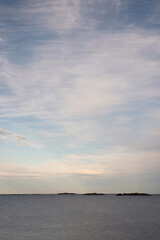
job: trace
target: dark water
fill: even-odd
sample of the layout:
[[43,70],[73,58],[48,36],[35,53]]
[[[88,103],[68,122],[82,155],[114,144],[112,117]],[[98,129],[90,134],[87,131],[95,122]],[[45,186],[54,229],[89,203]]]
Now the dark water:
[[24,195],[20,196],[12,195],[0,195],[0,240],[148,240],[160,240],[160,195],[146,196],[111,196],[113,195],[98,196],[66,195]]

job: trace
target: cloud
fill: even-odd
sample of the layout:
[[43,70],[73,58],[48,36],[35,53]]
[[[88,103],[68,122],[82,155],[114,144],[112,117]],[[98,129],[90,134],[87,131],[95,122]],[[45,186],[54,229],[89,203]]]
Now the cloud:
[[87,166],[85,166],[80,163],[77,165],[72,166],[72,164],[70,164],[63,162],[61,163],[57,161],[56,163],[41,164],[30,166],[18,164],[0,164],[0,177],[1,179],[12,178],[33,178],[46,179],[54,177],[59,178],[66,176],[86,176],[95,177],[99,176],[104,173],[102,169],[96,169],[96,167],[92,167],[92,169],[88,169]]
[[[45,33],[51,36],[55,34],[62,34],[79,30],[82,31],[90,31],[98,27],[96,23],[103,24],[102,20],[105,15],[106,19],[106,25],[110,27],[110,26],[115,27],[115,25],[109,21],[108,16],[112,18],[112,22],[118,23],[116,17],[119,13],[121,9],[125,8],[126,5],[128,5],[128,1],[116,0],[111,1],[109,0],[96,1],[70,0],[60,0],[62,1],[54,0],[55,1],[46,0],[45,2],[42,0],[30,0],[28,1],[23,1],[23,4],[12,4],[12,5],[0,3],[2,11],[1,12],[1,21],[3,24],[3,31],[7,30],[6,31],[7,36],[12,36],[13,40],[20,36],[20,33],[32,35],[32,37],[41,35]],[[13,29],[12,21],[16,23],[16,28]],[[8,16],[9,22],[6,19],[6,15]],[[18,33],[15,35],[14,33]]]
[[40,24],[45,27],[55,30],[68,30],[73,28],[77,26],[77,22],[79,17],[79,5],[80,1],[78,0],[69,0],[57,1],[59,0],[52,1],[46,0],[48,1],[34,1],[30,2],[29,8],[24,11],[25,13],[31,17],[31,19],[35,18],[37,24]]
[[[1,7],[1,13],[0,17],[2,21],[3,25],[3,32],[5,32],[7,36],[11,36],[13,40],[20,36],[20,33],[25,34],[31,34],[34,36],[52,31],[54,33],[60,33],[66,31],[72,30],[79,26],[79,8],[80,0],[60,0],[62,1],[54,0],[55,1],[46,0],[45,2],[42,0],[37,1],[33,0],[34,1],[28,0],[30,1],[24,1],[22,5],[21,3],[13,5],[0,3]],[[15,26],[11,25],[14,20],[17,29],[13,28]],[[6,21],[6,15],[8,16],[7,18],[10,22]],[[17,35],[14,34],[16,31]]]
[[6,130],[0,128],[0,135],[6,135],[10,134],[10,132]]
[[[50,116],[63,117],[95,114],[99,112],[106,112],[123,105],[129,104],[135,101],[141,101],[153,98],[158,96],[159,92],[156,86],[157,81],[156,77],[159,73],[159,63],[158,59],[152,60],[145,56],[149,48],[152,49],[153,55],[160,39],[158,35],[153,37],[147,36],[147,33],[122,33],[118,34],[104,34],[99,37],[94,37],[94,42],[92,43],[92,36],[88,35],[77,39],[77,43],[69,43],[67,40],[48,44],[41,47],[37,47],[36,54],[37,58],[24,68],[16,68],[8,63],[4,63],[4,69],[3,76],[5,77],[8,88],[12,90],[16,105],[18,105],[19,113],[26,114],[32,114],[37,116],[46,115]],[[58,56],[59,54],[63,56],[61,60]],[[63,45],[63,52],[60,51]],[[21,99],[21,104],[17,101]],[[83,50],[80,54],[81,47]],[[52,113],[50,110],[52,105]],[[121,57],[121,62],[118,61]],[[74,44],[73,48],[70,46]],[[16,110],[15,113],[18,114]]]
[[21,178],[37,178],[41,179],[60,178],[64,178],[64,176],[79,178],[86,178],[90,177],[93,178],[108,178],[115,177],[120,178],[129,174],[134,175],[147,174],[156,172],[160,166],[159,157],[159,152],[152,152],[148,153],[144,152],[136,153],[113,153],[100,155],[74,154],[66,155],[60,159],[54,159],[44,163],[35,164],[29,165],[25,165],[14,163],[0,163],[0,179]]
[[[150,109],[143,106],[155,102],[160,95],[158,86],[160,70],[159,65],[159,60],[156,55],[160,39],[159,34],[135,29],[118,33],[97,33],[97,32],[74,36],[73,41],[68,38],[53,40],[45,40],[42,46],[38,45],[31,48],[34,55],[29,64],[23,66],[11,63],[5,56],[1,57],[2,67],[0,82],[6,85],[3,91],[3,96],[0,97],[1,113],[2,117],[18,117],[22,118],[26,116],[42,121],[41,123],[54,128],[54,130],[42,129],[40,125],[38,129],[34,129],[34,133],[41,137],[49,139],[53,142],[61,140],[70,145],[100,141],[101,142],[116,139],[124,139],[123,136],[128,134],[128,138],[132,136],[136,138],[137,130],[128,126],[129,122],[140,127],[142,120],[147,125],[151,119]],[[136,117],[127,117],[134,112],[137,113]],[[142,115],[147,116],[148,111],[148,118],[143,118]],[[155,110],[158,111],[158,106],[155,106]],[[138,133],[143,133],[140,129]],[[66,138],[71,136],[71,140]]]
[[0,141],[3,142],[9,142],[16,143],[16,144],[25,146],[29,147],[33,147],[35,146],[35,142],[31,139],[20,135],[18,135],[10,131],[0,128]]
[[159,24],[159,19],[160,15],[159,11],[160,9],[160,5],[159,1],[154,1],[152,6],[150,10],[150,15],[148,17],[148,22],[155,25],[156,26],[160,25]]

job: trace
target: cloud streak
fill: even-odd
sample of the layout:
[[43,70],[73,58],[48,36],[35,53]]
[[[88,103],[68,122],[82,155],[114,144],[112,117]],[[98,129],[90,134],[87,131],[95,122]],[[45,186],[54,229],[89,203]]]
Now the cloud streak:
[[[51,161],[39,164],[25,165],[14,163],[6,163],[0,164],[0,173],[1,179],[10,178],[33,178],[46,179],[54,177],[75,176],[81,177],[85,177],[98,178],[96,177],[105,178],[109,178],[123,176],[130,174],[135,175],[148,174],[152,171],[156,171],[160,167],[159,158],[160,155],[159,152],[153,152],[147,153],[143,151],[139,153],[123,153],[123,152],[115,154],[94,155],[78,154],[80,155],[67,155],[60,159],[54,159]],[[149,160],[152,159],[152,161]]]
[[9,142],[17,144],[17,145],[21,145],[29,147],[34,147],[35,143],[32,139],[19,135],[16,134],[10,131],[0,128],[0,141],[3,142]]

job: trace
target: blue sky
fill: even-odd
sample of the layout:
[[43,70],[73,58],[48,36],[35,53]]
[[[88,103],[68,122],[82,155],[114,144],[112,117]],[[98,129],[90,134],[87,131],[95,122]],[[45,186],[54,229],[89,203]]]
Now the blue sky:
[[159,193],[160,147],[160,113],[159,109],[160,87],[160,0],[154,0],[49,0],[17,0],[13,1],[0,0],[0,141],[0,193],[53,193],[66,191],[71,192],[116,192],[139,191],[155,193]]

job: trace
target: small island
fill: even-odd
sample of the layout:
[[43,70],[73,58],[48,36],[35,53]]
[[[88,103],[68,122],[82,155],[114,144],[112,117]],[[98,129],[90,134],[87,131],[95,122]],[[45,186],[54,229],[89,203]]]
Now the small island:
[[115,194],[118,196],[151,196],[151,194],[145,193],[139,193],[135,192],[137,193],[121,193]]
[[76,195],[76,193],[71,193],[66,192],[62,193],[57,193],[57,195]]
[[86,193],[82,195],[97,195],[95,196],[100,195],[105,195],[102,193]]

